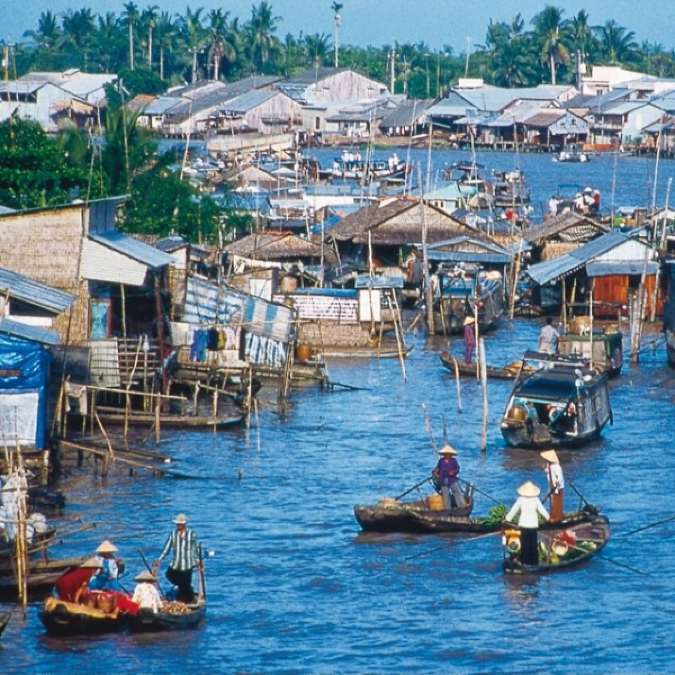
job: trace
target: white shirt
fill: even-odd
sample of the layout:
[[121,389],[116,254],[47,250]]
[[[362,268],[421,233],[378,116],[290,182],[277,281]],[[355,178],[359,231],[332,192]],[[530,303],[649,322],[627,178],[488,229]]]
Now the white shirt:
[[555,353],[557,346],[557,341],[559,334],[557,330],[551,325],[547,324],[541,329],[539,343],[539,347],[540,351],[548,353]]
[[565,487],[563,472],[559,463],[551,463],[544,469],[549,482],[549,487],[558,489],[564,489]]
[[538,517],[539,513],[545,520],[549,520],[549,515],[544,507],[538,497],[527,497],[519,496],[511,509],[507,514],[505,518],[508,522],[520,511],[520,514],[518,522],[518,526],[528,528],[537,528],[539,524]]
[[161,609],[162,600],[158,590],[155,584],[150,582],[139,582],[135,587],[132,601],[143,608],[149,608],[153,610],[153,612],[157,612]]

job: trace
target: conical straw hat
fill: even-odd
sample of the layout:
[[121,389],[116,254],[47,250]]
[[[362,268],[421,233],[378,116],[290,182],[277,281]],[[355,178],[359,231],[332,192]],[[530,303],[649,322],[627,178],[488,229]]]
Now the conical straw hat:
[[104,540],[99,546],[96,550],[96,553],[113,553],[118,551],[118,548],[114,545],[108,540]]
[[555,450],[550,450],[542,451],[540,454],[541,457],[547,461],[553,463],[559,463],[558,457]]
[[445,444],[438,452],[439,455],[456,455],[457,453],[455,449],[450,445],[449,444]]
[[527,497],[537,497],[540,493],[540,489],[530,481],[527,481],[517,489],[517,493],[522,496]]

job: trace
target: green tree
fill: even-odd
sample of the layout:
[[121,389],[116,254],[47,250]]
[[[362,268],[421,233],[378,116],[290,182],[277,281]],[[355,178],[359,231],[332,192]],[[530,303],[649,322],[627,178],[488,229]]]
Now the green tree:
[[271,5],[264,0],[257,6],[253,6],[247,27],[252,64],[255,71],[260,73],[271,70],[264,66],[270,62],[272,55],[280,51],[280,43],[274,35],[277,29],[277,23],[281,18],[273,15]]
[[88,180],[86,170],[68,161],[55,139],[49,137],[37,123],[16,117],[12,117],[0,123],[0,205],[19,210],[70,203],[87,185]]
[[74,58],[73,66],[76,64],[86,70],[88,66],[88,58],[91,52],[92,43],[95,32],[94,17],[90,9],[87,8],[76,11],[69,10],[64,16],[62,23],[62,34],[58,42],[58,46]]
[[613,19],[607,21],[603,26],[595,27],[594,30],[599,42],[600,57],[609,65],[631,65],[637,63],[639,56],[639,47],[635,40],[634,33],[619,25]]
[[147,34],[147,63],[150,70],[152,69],[153,45],[153,33],[157,24],[159,7],[156,5],[150,5],[141,13],[140,20],[141,24],[145,27]]
[[562,18],[564,10],[548,5],[531,20],[535,28],[535,33],[540,45],[541,63],[548,63],[551,84],[556,84],[556,75],[558,65],[569,62],[569,52],[566,45],[567,27]]
[[324,66],[330,50],[329,37],[324,34],[317,34],[312,35],[307,35],[304,42],[307,61],[307,65],[314,67]]
[[134,43],[135,23],[139,17],[139,11],[137,6],[134,2],[129,2],[124,5],[125,11],[123,15],[124,20],[126,21],[128,33],[129,65],[130,70],[134,70],[135,65],[134,56]]

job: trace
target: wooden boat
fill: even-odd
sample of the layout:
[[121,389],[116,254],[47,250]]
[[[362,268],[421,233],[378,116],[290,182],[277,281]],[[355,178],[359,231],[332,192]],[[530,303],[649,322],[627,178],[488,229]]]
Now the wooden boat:
[[[29,570],[26,580],[29,599],[41,599],[51,592],[57,579],[69,568],[77,566],[83,562],[84,558],[68,558],[66,559],[30,559],[29,564]],[[18,599],[18,586],[11,567],[3,566],[0,570],[0,601],[14,601]]]
[[398,358],[401,356],[406,356],[413,350],[413,345],[399,345],[394,341],[387,341],[379,344],[355,346],[326,346],[322,348],[321,353],[322,357],[327,358]]
[[504,552],[503,569],[506,574],[539,574],[553,572],[579,565],[587,561],[601,551],[610,537],[610,526],[608,518],[603,515],[598,515],[589,522],[584,522],[561,529],[544,532],[540,532],[539,561],[537,565],[527,565],[522,563],[517,552],[519,548],[517,528],[510,528],[504,531],[503,542]]
[[434,301],[434,328],[437,333],[445,335],[462,332],[465,316],[477,317],[479,329],[481,333],[494,328],[504,315],[505,311],[504,283],[502,275],[496,271],[487,271],[474,267],[465,266],[448,269],[440,268],[435,277],[440,296]]
[[382,497],[376,505],[354,505],[354,515],[363,530],[378,532],[408,532],[412,533],[426,531],[419,528],[414,514],[424,514],[437,515],[444,514],[448,517],[461,518],[468,518],[473,508],[474,502],[469,485],[464,495],[467,502],[465,506],[446,510],[442,509],[442,497],[438,494],[433,494],[423,499],[405,502],[394,499]]
[[616,326],[607,325],[602,329],[595,329],[591,334],[590,323],[585,325],[581,322],[571,323],[571,330],[558,338],[558,353],[562,356],[579,359],[588,367],[607,373],[608,377],[614,377],[620,374],[623,363],[623,335]]
[[[502,521],[491,518],[488,513],[483,517],[475,516],[462,517],[443,512],[424,512],[420,511],[411,513],[410,517],[414,522],[415,532],[432,534],[449,533],[485,534],[500,531],[503,526]],[[589,505],[579,510],[565,513],[561,521],[543,523],[541,527],[542,531],[559,528],[566,528],[581,523],[590,522],[597,516],[599,508]]]
[[92,635],[119,631],[125,628],[128,616],[124,613],[116,611],[106,612],[96,608],[77,603],[67,602],[51,596],[45,599],[44,605],[38,616],[48,633],[61,636]]
[[[246,416],[242,410],[237,410],[228,414],[216,415],[193,415],[171,414],[161,414],[159,418],[160,426],[164,428],[216,428],[221,429],[241,424]],[[104,424],[119,425],[127,424],[133,426],[153,426],[156,421],[155,412],[133,411],[126,415],[124,410],[111,407],[97,406],[96,410],[100,419]]]
[[5,629],[9,623],[9,622],[11,615],[10,613],[3,613],[1,614],[0,615],[0,636],[1,636]]
[[142,608],[134,615],[128,617],[129,629],[133,632],[159,632],[194,628],[199,625],[206,615],[206,600],[200,596],[194,603],[187,604],[179,603],[184,606],[184,611],[178,612],[166,610],[155,612],[148,608]]
[[501,422],[502,435],[508,445],[526,448],[541,449],[556,446],[581,446],[599,437],[607,423],[613,421],[606,374],[577,367],[575,363],[569,364],[560,359],[552,359],[548,366],[530,373],[516,381],[508,400]]
[[[486,374],[488,378],[512,380],[516,379],[521,371],[526,372],[533,372],[533,367],[521,360],[516,360],[502,367],[486,365]],[[470,377],[478,379],[479,375],[477,368],[476,363],[466,364],[464,360],[453,357],[446,351],[441,351],[439,356],[444,366],[452,373],[458,372],[461,377]]]

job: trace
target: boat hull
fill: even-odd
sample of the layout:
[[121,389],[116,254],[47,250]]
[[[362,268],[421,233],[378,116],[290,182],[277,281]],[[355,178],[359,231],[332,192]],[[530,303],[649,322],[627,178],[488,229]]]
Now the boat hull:
[[183,630],[195,628],[202,622],[205,617],[206,611],[206,603],[202,601],[195,604],[188,605],[189,611],[180,614],[165,612],[154,612],[146,608],[142,608],[134,615],[129,617],[128,622],[129,629],[133,632],[146,632],[144,633]]
[[[544,574],[563,570],[578,566],[586,562],[599,553],[610,538],[610,526],[608,518],[603,515],[598,515],[589,522],[583,523],[564,529],[568,537],[564,539],[562,530],[553,531],[543,537],[543,546],[540,546],[540,564],[532,565],[523,564],[517,555],[505,554],[502,564],[505,573],[511,575]],[[556,542],[561,542],[567,550],[563,555],[557,555],[555,546]],[[574,543],[569,544],[563,542],[569,541],[569,534],[573,534]]]
[[108,614],[73,603],[62,601],[51,597],[46,600],[43,608],[38,615],[40,620],[49,634],[62,636],[93,635],[120,631],[126,626],[126,615],[122,613],[115,615]]

